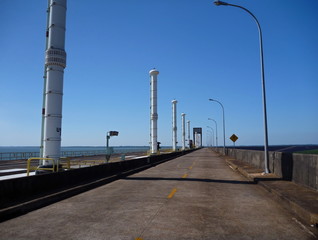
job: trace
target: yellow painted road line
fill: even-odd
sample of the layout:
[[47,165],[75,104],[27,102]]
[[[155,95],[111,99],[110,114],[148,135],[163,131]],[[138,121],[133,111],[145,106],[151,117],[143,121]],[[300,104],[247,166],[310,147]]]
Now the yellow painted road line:
[[135,240],[142,240],[144,239],[137,237],[139,238],[135,238]]
[[195,162],[193,162],[193,164],[188,168],[191,170],[195,164]]
[[169,194],[167,198],[170,199],[173,197],[177,190],[175,187],[174,190],[173,188],[170,194]]
[[184,178],[185,178],[189,175],[187,174],[185,174],[181,177]]

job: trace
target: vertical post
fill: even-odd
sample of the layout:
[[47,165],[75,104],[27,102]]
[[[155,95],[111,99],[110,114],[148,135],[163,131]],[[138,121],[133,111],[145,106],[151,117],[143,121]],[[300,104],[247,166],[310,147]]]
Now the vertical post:
[[218,147],[218,138],[217,127],[217,123],[214,119],[208,118],[208,120],[214,121],[214,122],[216,126],[216,147]]
[[109,132],[107,132],[106,137],[106,153],[105,157],[106,159],[106,163],[108,163],[110,159],[110,155],[109,142],[110,137]]
[[109,147],[109,143],[110,137],[114,136],[118,136],[119,132],[117,131],[109,131],[108,133],[107,131],[106,138],[106,153],[105,157],[106,159],[106,163],[108,163],[110,159],[111,155],[113,152],[113,148],[111,148]]
[[185,129],[185,115],[187,114],[183,113],[181,114],[182,118],[182,150],[185,150],[186,146],[185,148],[185,134],[186,136]]
[[150,127],[150,128],[151,148],[151,151],[150,149],[151,154],[157,154],[158,149],[157,148],[157,122],[158,118],[157,107],[157,76],[159,73],[160,72],[155,69],[153,69],[149,71],[150,77],[151,96],[150,103],[151,101],[150,108],[150,112],[151,110],[150,117],[150,122],[151,120]]
[[107,150],[109,147],[109,137],[110,139],[109,133],[107,133],[106,138],[106,146]]
[[225,117],[224,108],[222,104],[220,102],[221,107],[222,105],[223,115],[223,134],[224,148],[223,146],[224,152],[224,156],[226,154],[226,150],[225,137]]
[[188,129],[188,148],[190,149],[191,148],[190,143],[190,120],[187,121]]
[[[55,165],[59,165],[61,142],[62,108],[63,82],[64,70],[66,66],[65,37],[66,11],[66,0],[51,0],[49,13],[50,15],[49,20],[48,43],[48,48],[46,51],[46,62],[45,60],[47,79],[46,79],[45,102],[44,123],[43,138],[44,136],[43,145],[43,157],[48,158],[54,158]],[[52,164],[50,161],[43,161],[42,164],[45,165]]]
[[211,143],[213,147],[214,145],[214,129],[212,127],[208,126],[206,127],[211,129],[211,138],[212,136],[211,141],[212,139]]
[[220,1],[215,1],[214,4],[218,6],[222,5],[227,6],[231,6],[239,8],[245,11],[252,16],[256,23],[258,28],[259,36],[260,54],[261,72],[262,92],[263,107],[264,135],[264,171],[265,173],[269,173],[269,163],[268,142],[268,136],[267,117],[266,96],[265,81],[264,60],[263,51],[263,47],[262,30],[258,20],[254,14],[252,12],[245,8],[241,6]]
[[209,101],[213,101],[218,103],[222,107],[223,119],[223,139],[224,143],[223,150],[224,154],[226,154],[226,150],[225,137],[225,116],[223,104],[217,100],[213,99],[209,99]]
[[173,151],[176,151],[177,149],[177,108],[176,103],[177,105],[177,100],[173,100],[172,103],[172,147]]
[[269,173],[270,172],[269,167],[269,161],[268,142],[268,136],[267,117],[266,97],[265,81],[264,64],[263,50],[262,35],[262,33],[261,28],[259,23],[255,16],[252,14],[257,24],[259,32],[260,53],[261,69],[262,88],[263,108],[263,113],[264,133],[264,171],[265,173]]

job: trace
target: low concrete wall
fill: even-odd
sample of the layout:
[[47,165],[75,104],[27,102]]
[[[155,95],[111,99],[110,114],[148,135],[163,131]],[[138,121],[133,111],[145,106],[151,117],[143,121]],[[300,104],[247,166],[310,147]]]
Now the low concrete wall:
[[[285,153],[279,152],[269,152],[269,170],[274,173],[286,180],[294,181],[296,183],[318,190],[318,155],[308,154]],[[230,156],[238,160],[240,160],[260,169],[264,169],[264,152],[260,151],[237,149],[227,148],[226,151],[226,155]],[[218,152],[223,153],[223,148],[214,148],[213,150]]]
[[[11,179],[0,181],[0,217],[1,215],[1,209],[6,209],[24,202],[29,202],[33,199],[43,198],[48,195],[53,195],[57,192],[66,192],[72,188],[77,190],[67,196],[88,190],[87,188],[92,188],[106,183],[118,178],[135,172],[140,171],[158,164],[188,153],[192,152],[193,150],[188,151],[176,152],[168,154],[155,155],[137,159],[112,163],[77,169],[61,172],[44,174],[26,177]],[[82,186],[89,186],[91,187],[86,187],[79,190],[78,186]],[[99,184],[89,184],[96,181]]]

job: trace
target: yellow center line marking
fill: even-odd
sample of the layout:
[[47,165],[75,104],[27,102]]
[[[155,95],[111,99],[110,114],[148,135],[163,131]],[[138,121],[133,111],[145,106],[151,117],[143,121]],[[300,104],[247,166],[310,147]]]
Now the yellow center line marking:
[[170,194],[169,194],[167,198],[170,199],[173,197],[177,190],[175,187],[174,190],[173,188]]
[[191,170],[195,164],[195,162],[193,162],[191,166],[188,168]]
[[142,240],[144,239],[137,237],[139,238],[135,238],[135,240]]
[[189,175],[187,174],[185,174],[181,177],[184,178],[185,178]]

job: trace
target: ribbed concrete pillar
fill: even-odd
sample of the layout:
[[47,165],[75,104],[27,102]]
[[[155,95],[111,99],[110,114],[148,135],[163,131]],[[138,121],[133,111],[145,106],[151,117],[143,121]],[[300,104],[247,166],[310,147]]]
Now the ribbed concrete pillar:
[[173,100],[172,103],[172,147],[173,151],[176,151],[177,149],[177,100]]
[[188,147],[190,150],[190,120],[187,121],[188,131]]
[[184,142],[186,142],[185,135],[186,135],[185,130],[185,115],[187,114],[183,113],[181,114],[182,118],[182,150],[184,150],[187,148],[185,147],[186,143]]
[[[66,53],[64,49],[65,45],[65,35],[66,13],[66,0],[50,0],[48,39],[48,48],[46,51],[46,62],[45,60],[47,76],[45,95],[44,123],[43,144],[43,157],[48,158],[53,158],[56,164],[58,164],[60,156],[62,121],[62,108],[63,84],[64,70],[66,66]],[[43,161],[42,164],[53,164],[49,161]]]
[[150,88],[151,86],[150,93],[150,97],[151,95],[150,102],[150,134],[151,148],[150,150],[151,154],[156,154],[158,150],[157,147],[157,122],[158,118],[157,107],[157,76],[160,72],[155,69],[153,69],[149,71],[150,77]]

